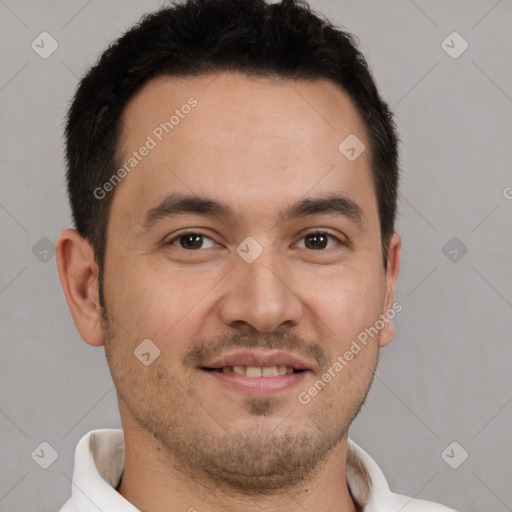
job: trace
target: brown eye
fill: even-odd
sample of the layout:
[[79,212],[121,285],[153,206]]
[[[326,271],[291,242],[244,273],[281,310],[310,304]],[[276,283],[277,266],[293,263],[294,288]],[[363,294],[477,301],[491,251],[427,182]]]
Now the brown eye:
[[202,243],[202,238],[200,235],[192,234],[186,234],[188,235],[183,235],[179,237],[179,241],[182,247],[186,249],[197,249],[201,247]]
[[322,233],[317,233],[319,234],[315,234],[307,235],[305,238],[306,242],[306,246],[311,249],[323,249],[326,247],[327,243],[327,237]]
[[212,239],[204,235],[197,233],[191,233],[193,232],[179,235],[168,242],[169,245],[176,245],[182,249],[191,250],[196,250],[206,248],[213,247],[214,243]]
[[[322,250],[332,246],[340,243],[340,241],[334,236],[324,232],[313,232],[304,236],[300,241],[304,240],[304,247],[300,247],[303,248],[315,250]],[[330,245],[330,239],[334,240],[336,243]]]

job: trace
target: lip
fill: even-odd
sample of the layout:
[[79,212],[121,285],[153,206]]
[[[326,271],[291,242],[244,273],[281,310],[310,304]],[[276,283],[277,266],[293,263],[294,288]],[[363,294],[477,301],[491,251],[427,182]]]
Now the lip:
[[296,386],[302,382],[311,371],[306,371],[273,377],[257,377],[253,378],[233,373],[225,373],[221,371],[210,371],[202,369],[200,371],[208,378],[215,378],[222,385],[228,389],[238,391],[246,395],[256,397],[266,397],[274,395]]
[[[232,352],[219,357],[202,365],[202,368],[219,369],[225,367],[229,367],[237,365],[244,366],[255,366],[259,367],[278,366],[289,366],[297,370],[312,370],[312,365],[287,352],[276,350],[253,350],[255,349]],[[258,379],[273,380],[278,379],[285,376],[265,378],[261,377]]]

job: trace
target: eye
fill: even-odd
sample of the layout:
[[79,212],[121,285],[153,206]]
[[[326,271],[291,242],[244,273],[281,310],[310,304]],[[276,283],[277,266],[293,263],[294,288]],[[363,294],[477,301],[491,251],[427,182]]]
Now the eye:
[[[343,243],[335,236],[325,232],[310,232],[301,238],[301,242],[299,244],[299,248],[303,248],[315,250],[320,250],[332,247]],[[334,244],[329,245],[329,239],[336,241]],[[305,245],[301,246],[300,244],[303,240]]]
[[215,243],[211,238],[199,233],[191,232],[183,233],[179,235],[168,241],[166,245],[174,245],[186,250],[196,250],[214,247]]

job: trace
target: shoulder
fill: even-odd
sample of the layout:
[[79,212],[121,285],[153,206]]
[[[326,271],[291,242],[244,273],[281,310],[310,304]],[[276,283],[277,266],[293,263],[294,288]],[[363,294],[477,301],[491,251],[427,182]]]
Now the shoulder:
[[456,512],[455,510],[434,502],[414,498],[392,492],[389,487],[386,479],[376,462],[369,454],[349,438],[347,457],[347,482],[354,498],[361,506],[364,512]]
[[73,504],[72,500],[70,497],[58,511],[59,512],[77,512],[77,510]]
[[389,510],[398,512],[402,510],[408,512],[456,512],[455,510],[434,502],[413,498],[399,494],[391,493],[390,505]]

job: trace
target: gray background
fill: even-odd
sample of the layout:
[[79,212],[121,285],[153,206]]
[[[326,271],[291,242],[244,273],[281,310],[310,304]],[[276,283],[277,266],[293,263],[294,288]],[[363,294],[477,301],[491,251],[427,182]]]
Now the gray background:
[[[392,345],[382,351],[381,364],[368,400],[351,431],[351,437],[377,459],[395,492],[442,502],[461,511],[512,511],[511,462],[512,379],[510,331],[512,327],[512,199],[512,141],[512,0],[434,0],[352,1],[312,0],[310,5],[358,36],[382,94],[396,113],[402,144],[402,166],[404,173],[398,230],[404,238],[402,268],[396,297],[404,306],[396,319],[397,335]],[[2,320],[2,354],[0,358],[0,511],[49,511],[58,509],[70,494],[74,449],[81,435],[94,428],[121,427],[116,400],[103,349],[90,347],[77,335],[59,284],[52,248],[60,232],[71,223],[65,192],[62,130],[64,115],[79,78],[101,51],[144,13],[161,5],[160,0],[56,1],[0,0],[1,53],[0,104],[2,108],[0,218],[2,238],[0,262],[0,312]],[[60,46],[48,59],[42,59],[30,46],[43,30],[49,32]],[[59,453],[56,461],[44,471],[30,455],[45,440]],[[456,30],[470,45],[457,59],[447,55],[441,43]],[[443,457],[456,466],[468,451],[468,460],[453,470],[441,456],[453,440],[460,444]],[[462,40],[447,39],[452,52],[460,50]],[[453,236],[456,242],[441,250]]]

